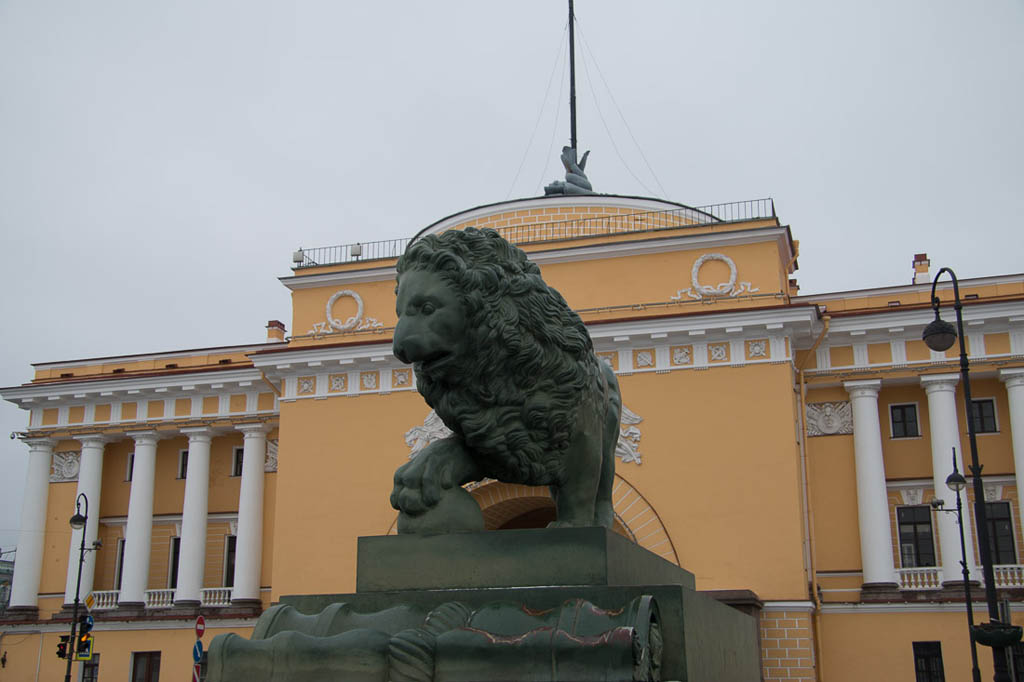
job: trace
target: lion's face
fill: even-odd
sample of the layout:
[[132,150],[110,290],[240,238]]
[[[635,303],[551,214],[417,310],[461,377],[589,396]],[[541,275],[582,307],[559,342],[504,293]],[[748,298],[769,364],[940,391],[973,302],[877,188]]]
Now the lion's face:
[[465,353],[467,317],[465,307],[456,290],[438,273],[417,269],[403,273],[400,279],[397,291],[396,311],[399,319],[394,332],[393,349],[395,356],[404,363],[416,365],[418,371],[434,378],[443,378],[458,365],[458,361]]

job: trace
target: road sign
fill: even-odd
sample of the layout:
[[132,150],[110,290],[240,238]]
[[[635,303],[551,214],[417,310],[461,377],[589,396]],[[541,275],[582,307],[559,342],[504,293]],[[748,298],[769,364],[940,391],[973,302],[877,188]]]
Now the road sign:
[[194,666],[192,678],[193,682],[201,682],[201,665],[197,663]]
[[205,631],[206,626],[205,619],[203,615],[199,615],[196,620],[195,625],[195,630],[197,639],[201,639]]
[[95,604],[95,599],[94,595],[91,591],[90,594],[85,597],[84,603],[88,610],[92,610]]
[[200,664],[199,663],[202,657],[203,651],[203,646],[201,640],[197,640],[194,646],[193,651],[193,658],[196,664]]

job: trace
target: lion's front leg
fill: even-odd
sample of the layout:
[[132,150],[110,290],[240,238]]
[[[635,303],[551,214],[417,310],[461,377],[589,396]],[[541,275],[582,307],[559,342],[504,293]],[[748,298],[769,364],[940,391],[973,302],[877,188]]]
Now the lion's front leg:
[[394,486],[390,499],[392,507],[412,516],[421,514],[437,505],[443,491],[470,481],[479,480],[482,476],[476,463],[460,438],[455,435],[430,444],[419,453],[417,457],[398,468],[394,476]]

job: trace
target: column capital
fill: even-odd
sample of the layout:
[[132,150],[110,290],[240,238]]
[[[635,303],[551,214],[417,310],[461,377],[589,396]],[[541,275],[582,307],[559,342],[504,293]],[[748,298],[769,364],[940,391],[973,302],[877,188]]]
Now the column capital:
[[881,384],[881,380],[864,380],[844,382],[843,386],[847,391],[851,398],[864,397],[868,397],[877,398],[880,391]]
[[926,393],[939,392],[955,392],[957,386],[960,380],[960,374],[936,374],[934,375],[925,375],[920,377],[920,383],[924,388]]
[[235,429],[243,433],[245,438],[260,436],[264,436],[272,429],[271,425],[263,423],[250,423],[248,424],[241,424],[235,425]]
[[204,426],[205,427],[190,427],[180,429],[180,432],[188,437],[189,443],[198,442],[210,442],[215,435],[217,435],[217,431],[213,428]]
[[20,439],[28,445],[31,451],[44,450],[48,450],[52,451],[58,442],[56,439],[43,437],[41,438],[24,437]]
[[1008,388],[1013,387],[1024,386],[1024,368],[1012,368],[1010,369],[1001,369],[999,372],[1000,379],[1005,383]]
[[95,444],[104,445],[112,440],[108,435],[102,434],[85,434],[76,436],[74,440],[78,440],[80,444],[84,446],[87,444]]
[[137,431],[127,432],[126,435],[130,437],[135,441],[136,445],[150,444],[154,444],[165,435],[153,430],[148,430],[146,431]]

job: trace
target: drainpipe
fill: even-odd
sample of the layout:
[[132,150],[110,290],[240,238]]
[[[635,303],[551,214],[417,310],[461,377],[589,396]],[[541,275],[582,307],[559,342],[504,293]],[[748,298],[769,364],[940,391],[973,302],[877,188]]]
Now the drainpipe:
[[812,642],[815,659],[815,679],[819,682],[823,682],[823,647],[821,639],[821,602],[817,588],[816,557],[814,534],[814,517],[809,488],[809,465],[806,453],[807,427],[806,418],[806,399],[805,366],[827,334],[830,326],[830,316],[826,315],[822,317],[823,329],[797,368],[799,379],[799,409],[801,433],[800,451],[802,494],[804,506],[804,520],[809,581],[808,590],[815,609],[811,619],[812,625]]

